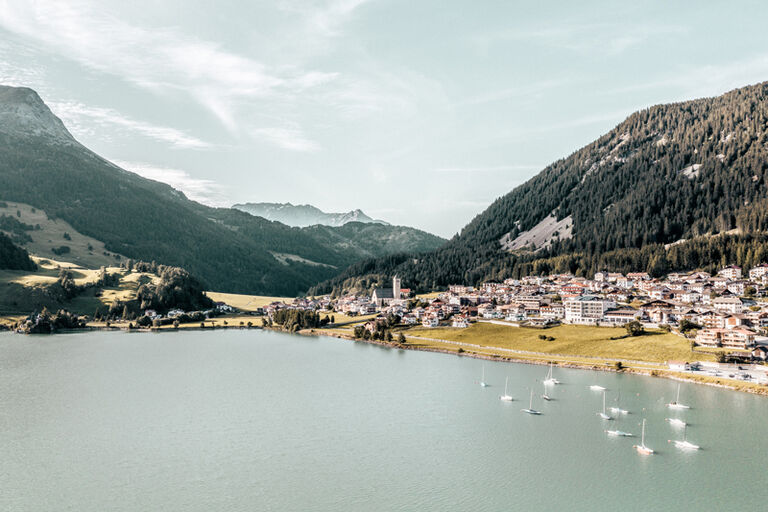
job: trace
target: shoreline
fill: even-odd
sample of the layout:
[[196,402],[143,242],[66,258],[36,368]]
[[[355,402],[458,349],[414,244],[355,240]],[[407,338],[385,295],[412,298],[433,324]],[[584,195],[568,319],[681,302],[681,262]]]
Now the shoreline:
[[[690,375],[670,370],[653,368],[643,369],[624,366],[620,369],[607,363],[603,365],[580,363],[572,361],[560,361],[531,358],[517,358],[510,356],[506,356],[483,354],[466,350],[462,352],[434,347],[419,346],[408,343],[403,345],[393,342],[359,339],[352,336],[339,333],[324,333],[313,330],[301,330],[294,333],[309,336],[323,336],[398,349],[437,353],[499,362],[547,366],[551,363],[558,367],[562,368],[630,374],[650,377],[663,378],[680,382],[686,382],[720,388],[762,396],[768,396],[768,385],[763,385],[745,382],[742,386],[732,385],[716,377]],[[570,356],[558,354],[551,354],[554,357],[566,359]],[[712,382],[706,379],[715,379]],[[652,362],[646,364],[658,364]]]
[[[359,339],[351,335],[334,331],[325,333],[323,329],[304,329],[291,333],[275,327],[253,326],[234,324],[205,326],[201,327],[197,324],[182,324],[177,328],[170,326],[128,329],[127,326],[117,325],[106,326],[98,325],[89,325],[80,329],[59,330],[58,334],[87,331],[117,331],[151,333],[175,332],[189,330],[202,331],[228,329],[250,330],[255,329],[307,336],[321,336],[397,349],[429,352],[501,362],[545,366],[551,364],[563,368],[630,374],[642,376],[662,378],[720,388],[763,396],[768,396],[768,385],[746,382],[736,384],[717,377],[688,374],[661,368],[642,368],[627,366],[617,368],[614,362],[602,358],[603,364],[579,362],[567,359],[579,357],[562,354],[551,354],[551,359],[541,356],[527,358],[492,354],[486,354],[470,350],[441,348],[410,343],[402,344],[384,341]],[[649,361],[637,361],[644,364],[655,365],[661,364]],[[448,340],[438,340],[446,345],[455,343]],[[495,347],[482,347],[491,350]],[[231,317],[223,320],[231,320]],[[15,334],[21,334],[10,330]]]

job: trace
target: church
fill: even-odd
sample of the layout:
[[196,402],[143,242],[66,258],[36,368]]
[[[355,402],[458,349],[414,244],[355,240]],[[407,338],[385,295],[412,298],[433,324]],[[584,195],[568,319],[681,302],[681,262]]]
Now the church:
[[401,297],[401,281],[399,277],[395,276],[393,279],[391,288],[375,288],[371,297],[371,301],[379,306],[379,307],[391,304],[395,300],[399,300]]

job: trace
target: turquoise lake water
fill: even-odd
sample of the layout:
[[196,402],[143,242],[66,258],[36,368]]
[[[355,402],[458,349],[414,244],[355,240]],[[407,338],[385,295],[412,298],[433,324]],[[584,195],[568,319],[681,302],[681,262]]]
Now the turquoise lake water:
[[[170,510],[199,511],[356,511],[647,510],[764,510],[768,496],[768,398],[691,384],[682,384],[681,399],[693,409],[675,413],[664,405],[675,397],[678,383],[670,380],[555,368],[555,376],[564,383],[554,388],[552,403],[538,399],[547,367],[491,362],[440,354],[400,350],[328,338],[315,338],[252,330],[171,333],[82,333],[40,337],[0,334],[0,511],[107,511]],[[641,457],[631,447],[638,439],[607,437],[605,428],[618,428],[640,434],[640,421],[647,417],[647,444],[659,453]],[[620,405],[632,412],[620,421],[601,421],[602,394],[588,389],[593,383],[606,387],[609,407],[620,393]],[[679,416],[689,423],[687,437],[703,449],[684,453],[667,442],[683,435],[664,420]],[[544,412],[541,416],[524,415],[531,387],[537,392],[533,407]],[[506,376],[515,402],[500,402]],[[488,388],[477,385],[484,365]]]

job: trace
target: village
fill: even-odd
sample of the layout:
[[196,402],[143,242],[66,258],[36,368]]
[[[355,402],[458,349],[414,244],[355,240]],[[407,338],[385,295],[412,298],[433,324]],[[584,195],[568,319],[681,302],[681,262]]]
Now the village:
[[297,299],[292,303],[274,302],[264,307],[263,313],[270,316],[277,310],[284,308],[336,311],[350,316],[379,315],[365,322],[365,328],[373,333],[377,323],[393,317],[405,326],[420,325],[427,328],[448,327],[464,329],[476,322],[490,322],[518,326],[545,328],[562,324],[614,327],[637,323],[642,328],[662,328],[689,338],[696,346],[728,349],[731,360],[765,361],[768,357],[768,302],[760,300],[768,293],[768,264],[762,264],[744,272],[738,266],[727,266],[714,275],[705,272],[673,273],[662,279],[653,278],[646,272],[627,273],[598,272],[591,279],[565,274],[534,276],[485,283],[478,287],[456,284],[430,298],[418,297],[410,290],[402,287],[399,277],[393,278],[391,287],[377,288],[369,295],[348,295],[333,300],[329,297]]

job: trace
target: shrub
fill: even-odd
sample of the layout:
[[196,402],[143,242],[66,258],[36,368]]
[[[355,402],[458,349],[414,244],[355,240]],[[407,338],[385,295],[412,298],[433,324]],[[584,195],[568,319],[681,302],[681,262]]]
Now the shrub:
[[632,320],[634,321],[629,322],[624,326],[629,336],[639,336],[645,333],[644,328],[640,322],[636,320]]

